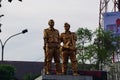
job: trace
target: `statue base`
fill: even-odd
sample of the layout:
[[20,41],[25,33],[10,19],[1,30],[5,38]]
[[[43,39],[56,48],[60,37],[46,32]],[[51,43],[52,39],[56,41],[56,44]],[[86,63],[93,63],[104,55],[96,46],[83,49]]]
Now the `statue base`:
[[77,76],[69,75],[41,75],[41,76],[35,79],[36,80],[93,80],[92,76],[85,76],[81,75]]

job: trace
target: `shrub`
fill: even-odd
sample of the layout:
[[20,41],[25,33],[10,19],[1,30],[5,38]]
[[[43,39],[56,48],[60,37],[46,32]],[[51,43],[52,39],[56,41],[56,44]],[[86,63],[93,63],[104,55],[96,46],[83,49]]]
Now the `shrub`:
[[0,80],[12,80],[14,77],[15,73],[15,69],[12,65],[4,64],[0,64]]

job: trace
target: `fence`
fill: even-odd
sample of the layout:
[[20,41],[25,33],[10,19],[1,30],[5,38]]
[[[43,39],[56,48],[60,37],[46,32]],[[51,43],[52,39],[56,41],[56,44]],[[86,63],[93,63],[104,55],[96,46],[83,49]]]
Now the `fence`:
[[110,69],[107,74],[107,80],[120,80],[120,62],[116,62],[116,63],[111,64]]

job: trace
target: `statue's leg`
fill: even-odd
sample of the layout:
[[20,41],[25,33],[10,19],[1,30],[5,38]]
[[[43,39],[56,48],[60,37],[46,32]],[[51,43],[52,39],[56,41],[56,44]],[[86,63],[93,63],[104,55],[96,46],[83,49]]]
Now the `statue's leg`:
[[71,51],[70,53],[70,57],[72,65],[73,75],[77,75],[78,67],[77,59],[76,58],[76,54],[75,53]]
[[47,52],[46,57],[46,74],[50,74],[51,69],[51,65],[53,54],[53,49],[50,48],[50,49],[45,50],[47,51],[46,54]]
[[62,72],[63,74],[67,74],[67,70],[68,58],[69,56],[67,51],[63,51],[62,56]]

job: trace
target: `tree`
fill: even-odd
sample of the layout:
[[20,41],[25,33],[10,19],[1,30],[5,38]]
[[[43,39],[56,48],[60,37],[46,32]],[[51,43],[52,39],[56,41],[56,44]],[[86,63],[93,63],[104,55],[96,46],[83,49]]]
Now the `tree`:
[[95,48],[96,52],[96,58],[95,56],[97,68],[98,69],[102,70],[104,64],[105,66],[106,64],[108,64],[106,65],[111,64],[112,60],[112,58],[113,54],[116,49],[116,46],[112,43],[117,41],[116,40],[120,39],[118,38],[120,37],[115,37],[112,32],[108,31],[104,31],[102,28],[98,28],[100,29],[97,29],[95,33],[96,33],[96,38],[94,40],[94,44],[96,47],[95,46],[96,50]]
[[92,38],[93,35],[91,30],[89,30],[86,28],[79,28],[76,33],[77,35],[77,53],[78,55],[77,56],[78,62],[82,62],[80,63],[85,64],[87,60],[89,60],[92,54],[89,54],[88,51],[88,46],[87,48],[86,43],[87,45],[91,42]]
[[79,28],[76,33],[77,33],[77,51],[78,55],[77,56],[78,62],[81,62],[83,64],[87,63],[88,60],[90,64],[94,64],[96,65],[96,69],[101,70],[102,70],[104,65],[108,65],[112,63],[112,57],[114,52],[117,51],[117,48],[120,47],[119,45],[115,45],[114,43],[118,43],[119,40],[120,42],[120,38],[119,36],[115,36],[112,32],[108,31],[104,31],[102,28],[96,29],[93,33],[92,31],[87,29],[88,28],[83,29],[85,28]]

